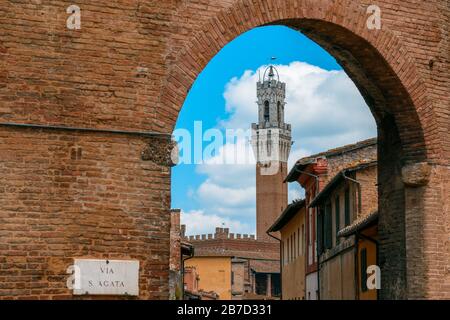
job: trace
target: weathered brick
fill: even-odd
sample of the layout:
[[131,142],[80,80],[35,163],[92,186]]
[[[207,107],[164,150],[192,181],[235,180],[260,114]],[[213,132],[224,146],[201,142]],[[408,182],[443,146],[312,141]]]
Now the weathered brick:
[[[58,0],[47,2],[6,0],[0,5],[0,122],[75,126],[100,129],[171,132],[188,91],[194,80],[218,50],[244,31],[266,24],[280,23],[301,31],[327,49],[341,64],[360,89],[374,114],[379,128],[379,179],[381,254],[388,272],[383,274],[383,297],[450,298],[450,247],[449,188],[450,121],[448,20],[449,14],[448,0],[414,1],[378,0],[382,13],[382,30],[368,31],[366,25],[368,0],[317,1],[299,0],[198,0],[151,2],[101,0],[80,4],[82,12],[82,30],[68,30],[65,26],[67,1]],[[27,253],[50,260],[38,262],[39,278],[49,274],[54,259],[67,259],[54,267],[53,273],[63,274],[73,257],[136,258],[141,260],[141,298],[168,298],[170,175],[168,164],[141,160],[141,152],[147,149],[148,140],[140,136],[108,133],[16,128],[1,125],[0,130],[0,255],[8,264],[11,257],[27,255],[26,249],[17,247],[23,239],[40,246]],[[72,297],[67,289],[0,289],[1,298],[57,299]],[[401,170],[404,164],[429,163],[431,171],[428,184],[412,188],[403,184]],[[1,269],[0,277],[13,284],[26,281],[22,272]],[[80,159],[71,156],[73,147],[82,147]],[[58,245],[59,250],[51,250],[50,245]],[[24,270],[33,276],[37,270]],[[158,262],[148,257],[159,256]]]

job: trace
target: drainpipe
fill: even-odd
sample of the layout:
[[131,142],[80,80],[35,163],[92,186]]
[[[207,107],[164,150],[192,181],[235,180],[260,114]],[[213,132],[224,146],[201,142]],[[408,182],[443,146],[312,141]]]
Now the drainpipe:
[[[359,234],[355,234],[355,241],[354,245],[355,249],[355,261],[354,266],[355,270],[354,275],[355,273],[355,299],[359,300],[359,279],[358,275],[359,275],[358,269],[359,263],[359,254],[358,250]],[[346,176],[346,171],[343,171],[342,175],[344,179],[348,180],[356,184],[357,185],[358,201],[358,207],[357,211],[358,215],[358,217],[362,210],[361,197],[362,199],[361,192],[361,185],[359,181],[350,177]]]
[[316,184],[316,193],[320,192],[319,191],[319,176],[317,175],[315,175],[311,173],[300,170],[295,167],[294,168],[295,171],[312,177],[315,178]]
[[282,287],[283,289],[282,278],[283,267],[282,254],[282,250],[281,239],[278,238],[272,235],[271,235],[269,231],[266,231],[266,234],[270,237],[274,239],[279,242],[280,252],[280,260],[279,258],[280,264],[280,300],[284,299],[283,298]]
[[[318,284],[317,293],[317,300],[320,300],[320,282],[319,278],[320,268],[320,259],[319,254],[318,247],[316,244],[315,248],[317,260],[317,286]],[[295,166],[294,167],[295,171],[312,177],[315,178],[316,184],[316,188],[315,193],[318,194],[319,192],[319,176],[311,173],[300,170]],[[317,224],[316,226],[316,243],[317,241]],[[316,213],[316,222],[317,220],[317,208],[315,209]],[[306,278],[305,280],[305,289],[306,287]],[[305,257],[306,259],[305,260],[307,261],[307,257]],[[305,293],[305,297],[306,299],[306,295]]]
[[355,279],[355,299],[358,300],[359,300],[359,278],[360,280],[358,269],[359,271],[358,265],[359,267],[359,258],[358,260],[359,254],[358,249],[359,235],[357,234],[355,234],[354,251],[354,257],[355,261],[354,263],[355,271],[354,269]]
[[186,261],[193,258],[194,256],[194,249],[193,249],[189,257],[185,258],[181,257],[182,271],[182,300],[186,299],[185,298],[185,288],[184,284],[185,268],[185,261]]
[[359,181],[347,176],[346,177],[345,170],[342,174],[343,178],[348,180],[356,184],[357,185],[358,199],[358,216],[361,212],[362,208],[361,199],[362,201],[361,188],[361,184]]

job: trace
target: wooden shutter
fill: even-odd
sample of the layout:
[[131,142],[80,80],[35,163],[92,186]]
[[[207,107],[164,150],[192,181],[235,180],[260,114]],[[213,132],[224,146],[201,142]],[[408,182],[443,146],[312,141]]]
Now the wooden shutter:
[[348,226],[350,223],[350,192],[349,188],[346,188],[345,191],[345,204],[344,202],[345,208],[345,226]]
[[340,229],[340,202],[339,195],[338,195],[335,200],[335,229],[336,241],[336,245],[338,242],[338,233]]
[[325,214],[325,248],[330,249],[332,246],[332,215],[331,204],[329,201],[326,205]]
[[363,292],[366,292],[368,290],[367,285],[367,252],[366,248],[362,248],[360,253],[361,273],[361,288]]
[[323,215],[324,217],[324,212],[322,208],[321,207],[318,211],[317,222],[317,237],[318,253],[321,254],[323,253],[324,249],[324,244],[323,237],[324,239],[323,224],[324,220]]

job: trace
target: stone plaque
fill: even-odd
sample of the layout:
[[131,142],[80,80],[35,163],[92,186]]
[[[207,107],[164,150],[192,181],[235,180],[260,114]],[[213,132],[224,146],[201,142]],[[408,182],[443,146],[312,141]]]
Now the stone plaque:
[[125,295],[138,296],[139,292],[139,261],[135,260],[108,260],[86,259],[75,259],[74,263],[75,279],[75,284],[73,288],[73,295]]

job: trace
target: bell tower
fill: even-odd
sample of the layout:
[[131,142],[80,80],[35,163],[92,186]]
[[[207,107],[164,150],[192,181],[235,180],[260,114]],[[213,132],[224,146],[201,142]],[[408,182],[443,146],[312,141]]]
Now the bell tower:
[[256,211],[257,229],[257,239],[264,241],[276,241],[265,233],[268,229],[275,221],[288,204],[287,184],[283,182],[287,174],[287,163],[292,143],[291,136],[291,125],[285,123],[284,119],[285,109],[285,94],[286,84],[280,81],[279,75],[277,69],[271,65],[264,71],[263,78],[257,82],[258,123],[252,123],[252,145],[256,160],[256,199],[257,207]]

